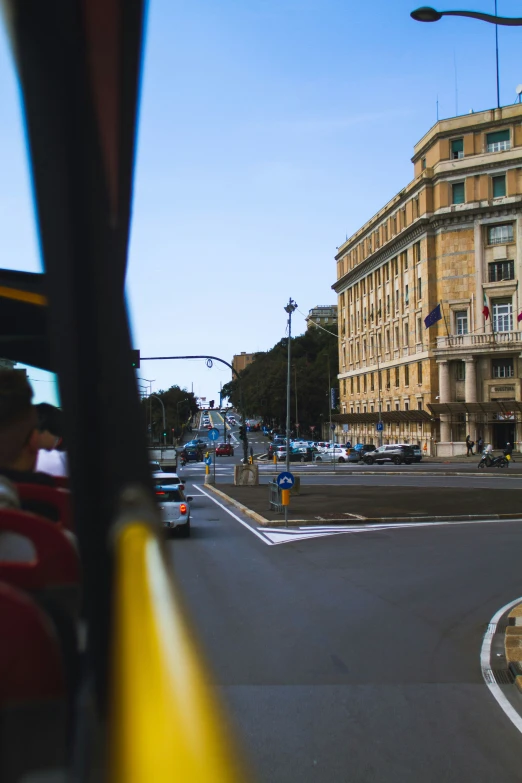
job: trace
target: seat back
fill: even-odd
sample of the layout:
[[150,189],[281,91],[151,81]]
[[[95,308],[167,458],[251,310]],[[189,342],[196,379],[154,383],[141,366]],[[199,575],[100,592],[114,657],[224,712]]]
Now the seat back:
[[78,586],[80,582],[80,564],[78,552],[65,531],[58,525],[36,515],[25,511],[2,509],[0,513],[0,532],[15,533],[27,538],[33,545],[36,557],[30,561],[0,561],[0,580],[27,591],[33,592],[55,587]]
[[22,507],[26,510],[48,518],[55,522],[57,522],[63,527],[73,532],[72,510],[71,497],[69,490],[61,487],[53,487],[44,485],[20,483],[16,485]]

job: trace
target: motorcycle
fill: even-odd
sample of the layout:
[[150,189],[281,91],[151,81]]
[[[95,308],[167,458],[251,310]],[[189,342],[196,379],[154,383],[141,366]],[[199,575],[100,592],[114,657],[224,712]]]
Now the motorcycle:
[[483,451],[481,459],[477,466],[479,469],[483,469],[487,467],[508,468],[511,458],[511,454],[504,451],[502,455],[494,456],[489,452]]

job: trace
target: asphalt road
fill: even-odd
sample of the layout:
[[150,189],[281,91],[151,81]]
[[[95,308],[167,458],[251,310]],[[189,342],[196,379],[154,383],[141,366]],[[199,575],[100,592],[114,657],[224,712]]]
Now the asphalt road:
[[522,548],[522,523],[505,522],[362,531],[269,545],[240,513],[232,517],[204,493],[201,474],[189,478],[189,493],[194,495],[192,539],[169,542],[173,566],[221,694],[258,780],[269,783],[499,783],[519,783],[522,778],[522,737],[500,709],[482,680],[479,658],[482,636],[491,617],[500,606],[522,594],[520,559]]

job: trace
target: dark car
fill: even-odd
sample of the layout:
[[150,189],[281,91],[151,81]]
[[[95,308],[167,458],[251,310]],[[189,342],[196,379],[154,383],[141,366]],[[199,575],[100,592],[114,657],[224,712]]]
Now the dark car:
[[272,441],[268,446],[268,459],[272,459],[274,454],[279,447],[286,447],[286,438],[277,438]]
[[234,449],[230,443],[221,443],[217,445],[215,452],[216,457],[219,456],[234,456]]
[[411,446],[399,444],[391,444],[380,447],[374,451],[368,452],[363,455],[363,461],[368,465],[376,463],[381,464],[388,462],[392,462],[397,465],[402,464],[412,464],[415,458],[414,450]]
[[199,462],[203,460],[203,453],[201,448],[196,448],[193,447],[189,448],[185,448],[184,453],[185,458],[187,462]]
[[[314,449],[310,448],[302,447],[295,449],[291,449],[289,457],[289,462],[309,462],[313,461],[314,453]],[[285,455],[281,460],[286,460],[286,452]]]

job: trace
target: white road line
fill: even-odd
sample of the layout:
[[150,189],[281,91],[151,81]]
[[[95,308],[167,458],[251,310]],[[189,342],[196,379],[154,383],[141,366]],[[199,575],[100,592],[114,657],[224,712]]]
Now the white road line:
[[497,611],[491,620],[484,636],[480,656],[480,660],[482,673],[485,683],[501,708],[518,730],[522,733],[522,718],[508,700],[495,680],[491,668],[491,650],[492,640],[495,633],[498,621],[506,611],[522,601],[522,596],[507,604]]
[[267,545],[272,545],[271,541],[243,520],[224,505],[207,492],[203,491],[199,486],[194,486],[194,489],[197,489],[200,493],[204,495],[215,503],[227,513],[235,519],[242,525],[259,538]]

